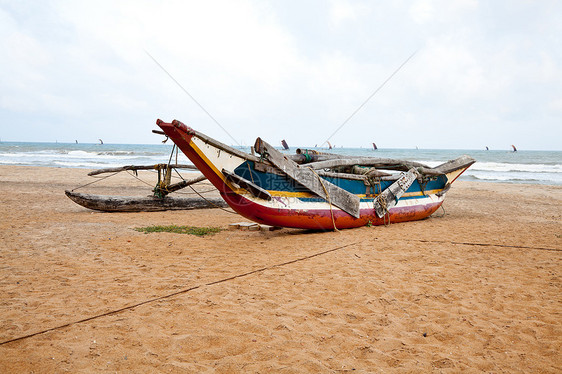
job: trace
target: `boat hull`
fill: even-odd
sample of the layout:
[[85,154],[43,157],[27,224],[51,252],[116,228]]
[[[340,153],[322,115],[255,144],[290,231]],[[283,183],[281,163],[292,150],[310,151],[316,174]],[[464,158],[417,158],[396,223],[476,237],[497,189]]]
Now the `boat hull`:
[[[443,175],[422,186],[417,180],[412,185],[396,203],[383,217],[378,217],[374,208],[375,198],[393,182],[381,182],[378,186],[368,186],[363,181],[340,178],[322,178],[326,180],[360,197],[359,218],[354,217],[325,200],[311,193],[305,188],[282,174],[257,170],[256,165],[260,163],[257,157],[233,149],[195,131],[178,121],[166,124],[158,119],[157,123],[182,151],[219,191],[229,206],[242,216],[259,223],[275,226],[319,230],[327,230],[353,228],[369,225],[378,225],[419,220],[426,218],[432,214],[442,205],[447,186],[463,171],[456,171],[449,176]],[[270,200],[256,197],[246,190],[234,184],[221,172],[224,168],[268,191],[271,196]]]

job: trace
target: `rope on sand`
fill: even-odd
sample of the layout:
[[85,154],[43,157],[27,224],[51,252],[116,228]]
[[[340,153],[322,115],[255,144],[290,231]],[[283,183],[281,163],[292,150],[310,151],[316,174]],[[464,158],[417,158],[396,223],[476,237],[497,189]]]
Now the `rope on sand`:
[[248,272],[221,279],[204,284],[187,288],[182,290],[158,297],[147,300],[131,305],[82,319],[40,331],[19,337],[0,342],[0,346],[19,341],[39,335],[58,330],[78,324],[94,320],[99,318],[116,314],[142,306],[151,303],[174,297],[197,289],[222,283],[254,274],[264,272],[264,271],[280,267],[303,261],[326,254],[360,244],[356,242],[319,252],[292,260],[281,263],[268,266]]
[[479,243],[467,242],[445,241],[434,240],[416,239],[401,239],[404,241],[414,242],[429,243],[439,243],[444,244],[463,245],[472,246],[495,247],[509,248],[524,249],[528,249],[549,251],[562,252],[562,249],[542,247],[537,247],[514,245],[509,245],[489,243]]

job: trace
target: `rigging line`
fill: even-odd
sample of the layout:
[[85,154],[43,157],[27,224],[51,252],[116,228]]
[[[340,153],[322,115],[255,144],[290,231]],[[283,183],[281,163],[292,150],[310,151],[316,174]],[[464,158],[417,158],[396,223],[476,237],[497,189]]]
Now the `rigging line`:
[[295,263],[306,260],[359,244],[355,242],[309,255],[285,262],[264,267],[240,274],[214,281],[180,290],[172,293],[140,302],[111,311],[78,320],[37,332],[0,342],[0,346],[10,343],[22,340],[53,331],[72,326],[73,325],[120,313],[125,311],[134,309],[140,306],[174,297],[197,289],[222,283],[236,279],[246,277],[250,275],[263,272],[267,270],[289,265]]
[[175,79],[146,49],[144,51],[161,69],[163,71],[176,83],[181,90],[191,98],[193,102],[199,106],[227,135],[233,140],[236,145],[241,146],[231,134],[212,116],[194,97]]
[[127,170],[127,173],[141,182],[151,187],[153,187],[153,185],[148,183],[132,173],[131,171]]
[[97,176],[94,177],[96,180],[79,186],[71,190],[72,192],[76,190],[98,182],[102,180],[106,179],[115,175],[119,173],[120,172],[116,172],[109,175],[101,177]]
[[321,145],[320,148],[329,141],[342,127],[346,125],[346,123],[352,119],[356,113],[360,111],[370,100],[373,96],[379,92],[394,75],[400,71],[403,66],[418,52],[415,51],[380,85],[364,102],[347,118]]
[[235,214],[237,215],[238,213],[234,211],[230,211],[213,203],[203,196],[190,185],[189,187],[193,190],[192,191],[204,200],[210,205],[214,206],[214,207],[224,211],[228,213]]
[[510,245],[487,243],[461,242],[451,241],[427,240],[423,239],[401,239],[405,241],[428,243],[453,244],[460,245],[479,246],[488,247],[515,248],[520,249],[529,249],[549,251],[562,252],[562,249],[542,247],[538,247],[515,245]]
[[[202,197],[201,193],[194,189],[193,185],[189,185],[192,191],[205,201],[210,205],[220,209],[228,213],[235,214],[239,214],[235,212],[227,210],[215,204],[203,196]],[[181,175],[177,169],[175,169],[175,171],[182,180],[185,180],[182,175]]]

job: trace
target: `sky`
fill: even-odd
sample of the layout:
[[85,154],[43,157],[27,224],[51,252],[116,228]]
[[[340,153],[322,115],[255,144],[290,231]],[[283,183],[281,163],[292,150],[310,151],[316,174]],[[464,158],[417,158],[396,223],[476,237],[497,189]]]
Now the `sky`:
[[0,141],[94,142],[156,144],[162,137],[151,133],[158,118],[168,122],[175,119],[227,144],[252,145],[258,136],[277,146],[283,138],[292,146],[320,146],[328,139],[337,147],[370,147],[373,141],[381,148],[474,149],[509,149],[513,143],[521,150],[562,150],[562,1],[532,1],[424,0],[402,1],[292,1],[102,1],[10,1],[0,1]]

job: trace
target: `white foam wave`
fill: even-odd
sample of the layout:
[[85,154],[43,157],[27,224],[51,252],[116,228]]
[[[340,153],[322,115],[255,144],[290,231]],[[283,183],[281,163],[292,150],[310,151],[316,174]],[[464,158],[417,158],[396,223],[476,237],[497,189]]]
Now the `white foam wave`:
[[53,164],[59,166],[67,167],[72,168],[89,168],[96,169],[101,167],[106,168],[116,167],[123,166],[122,164],[118,163],[109,163],[101,165],[99,162],[85,162],[87,161],[81,162],[71,162],[63,161],[65,162],[58,161],[54,161]]
[[545,164],[512,164],[508,163],[486,162],[478,162],[471,166],[472,170],[484,171],[503,172],[516,172],[539,173],[562,173],[562,165],[560,164],[551,165]]

